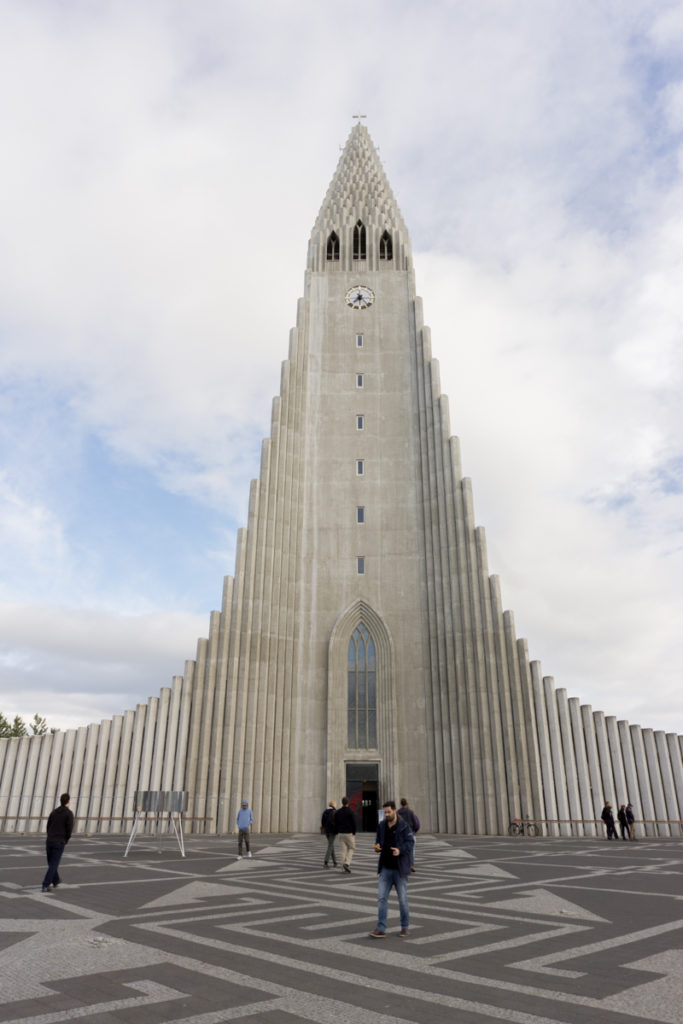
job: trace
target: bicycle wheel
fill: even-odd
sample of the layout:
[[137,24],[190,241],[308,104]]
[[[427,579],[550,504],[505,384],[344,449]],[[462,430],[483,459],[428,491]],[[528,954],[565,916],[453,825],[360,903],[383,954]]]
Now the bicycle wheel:
[[526,828],[526,832],[528,836],[533,837],[538,834],[538,826],[532,823],[527,823]]
[[517,822],[511,822],[508,829],[508,834],[511,836],[516,836],[520,834],[520,824]]

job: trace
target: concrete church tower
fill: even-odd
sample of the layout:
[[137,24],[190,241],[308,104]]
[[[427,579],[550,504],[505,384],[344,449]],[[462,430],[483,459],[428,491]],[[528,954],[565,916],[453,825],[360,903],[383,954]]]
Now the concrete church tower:
[[[135,790],[187,790],[195,830],[230,832],[242,797],[253,805],[257,830],[267,832],[315,831],[327,799],[348,793],[365,827],[374,831],[378,802],[407,794],[428,832],[503,834],[514,816],[544,819],[546,833],[577,834],[595,835],[602,803],[634,803],[639,819],[678,820],[683,812],[682,739],[603,716],[555,687],[515,634],[512,614],[503,611],[497,578],[488,574],[484,532],[475,526],[470,482],[461,476],[457,439],[450,436],[449,417],[415,287],[408,232],[367,130],[359,123],[351,132],[310,237],[304,290],[273,410],[270,438],[263,444],[259,479],[251,483],[248,528],[239,532],[235,574],[224,581],[222,612],[212,612],[208,639],[199,640],[196,659],[156,698],[108,721],[50,736],[0,741],[0,815],[8,815],[6,828],[32,828],[66,788],[82,826],[121,832],[121,815],[132,815]],[[650,834],[669,834],[671,825],[646,826]]]

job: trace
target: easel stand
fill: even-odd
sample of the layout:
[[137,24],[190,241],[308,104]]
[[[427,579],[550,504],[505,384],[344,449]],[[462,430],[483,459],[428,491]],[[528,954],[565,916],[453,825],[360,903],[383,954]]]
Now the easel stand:
[[128,843],[123,857],[126,858],[139,830],[141,821],[143,829],[150,817],[153,823],[153,833],[161,838],[161,831],[160,826],[162,819],[168,818],[177,839],[181,856],[185,858],[184,840],[182,828],[182,812],[187,808],[188,793],[180,791],[138,791],[135,795],[135,816]]

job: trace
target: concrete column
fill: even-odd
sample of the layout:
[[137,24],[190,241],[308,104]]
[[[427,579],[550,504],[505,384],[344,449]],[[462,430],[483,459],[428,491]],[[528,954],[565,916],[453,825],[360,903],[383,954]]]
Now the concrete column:
[[84,728],[85,738],[81,775],[76,793],[72,795],[72,805],[75,815],[79,820],[79,831],[87,833],[89,826],[89,816],[95,759],[99,738],[99,724],[93,723]]
[[[574,752],[576,763],[577,778],[581,808],[581,818],[590,820],[594,815],[589,774],[589,767],[584,730],[580,707],[580,702],[578,698],[568,698],[568,707]],[[583,827],[582,835],[595,836],[595,825],[586,823]]]
[[10,785],[9,799],[7,805],[6,813],[9,819],[8,823],[8,831],[14,832],[18,831],[18,816],[20,812],[21,795],[23,791],[29,747],[29,737],[22,737],[18,739],[17,753],[14,762]]
[[523,705],[523,716],[526,732],[526,740],[528,763],[528,769],[532,800],[531,815],[536,818],[541,818],[545,817],[539,743],[536,725],[531,668],[527,640],[518,638],[516,645]]
[[128,831],[133,823],[120,820],[133,813],[126,804],[126,795],[128,791],[128,778],[131,773],[131,759],[132,741],[135,723],[135,713],[131,710],[125,710],[123,717],[121,736],[114,787],[114,796],[112,806],[112,815],[116,820],[112,822],[112,832],[117,834]]
[[31,736],[28,739],[28,749],[26,769],[19,804],[18,813],[20,817],[18,824],[18,831],[29,832],[35,831],[35,823],[30,820],[31,808],[35,792],[35,786],[40,750],[40,741],[43,737]]
[[39,760],[33,789],[30,812],[31,819],[30,832],[38,832],[42,831],[45,823],[42,819],[42,810],[46,792],[46,787],[53,748],[55,734],[48,733],[37,738],[40,748]]
[[[667,734],[666,738],[670,761],[679,808],[679,819],[683,818],[683,758],[677,734]],[[678,826],[678,830],[674,829],[673,834],[683,835],[683,824]]]
[[[546,710],[546,706],[540,662],[534,660],[531,664],[531,677],[534,700],[534,708],[543,786],[544,810],[543,817],[550,819],[558,819],[558,813],[552,765],[552,755]],[[549,835],[560,835],[559,827],[556,823],[544,826],[544,831]]]
[[[564,762],[567,784],[567,790],[571,819],[582,819],[582,811],[578,783],[575,754],[573,746],[573,742],[566,689],[559,687],[556,691],[556,698],[561,736]],[[574,834],[583,835],[583,826],[578,824],[573,826]]]
[[[585,811],[585,817],[600,818],[601,808],[599,801],[602,794],[602,783],[595,725],[592,706],[583,704],[580,708],[581,721],[587,761],[589,790],[589,803]],[[593,829],[592,834],[599,833],[599,826]]]
[[157,713],[157,724],[153,750],[150,783],[149,789],[156,791],[161,790],[162,774],[168,730],[168,719],[170,706],[171,690],[163,687],[160,692]]
[[73,774],[73,765],[78,735],[78,730],[74,729],[67,729],[64,735],[64,741],[60,766],[58,781],[55,794],[56,796],[55,808],[57,804],[62,793],[68,792],[72,795],[71,785]]
[[58,785],[66,735],[64,731],[59,731],[52,735],[51,755],[49,761],[41,812],[42,819],[46,819],[51,811],[58,805],[59,799]]
[[169,706],[164,759],[161,783],[160,788],[165,791],[172,791],[174,787],[174,774],[178,736],[183,681],[181,676],[175,675],[172,681],[171,694]]
[[[191,714],[193,689],[194,685],[194,662],[187,661],[185,665],[185,671],[181,699],[180,715],[174,772],[174,778],[173,791],[187,790],[186,766],[187,751],[189,736],[189,726]],[[228,779],[229,775],[224,777]]]
[[[86,831],[108,831],[109,822],[101,822],[100,817],[108,812],[102,810],[104,802],[104,781],[106,765],[110,759],[110,739],[113,720],[107,719],[102,721],[93,736],[95,744],[92,772],[92,781],[86,826]],[[88,757],[88,761],[92,760]]]
[[[135,811],[135,793],[145,787],[140,785],[141,757],[146,722],[147,708],[146,704],[137,704],[134,715],[129,762],[123,809],[124,818],[133,818]],[[127,823],[127,831],[131,824]]]
[[157,719],[159,704],[159,698],[148,698],[140,757],[137,790],[148,791],[152,789],[151,780],[152,761],[157,727]]
[[[655,810],[655,816],[661,822],[665,822],[668,818],[668,814],[659,762],[652,729],[641,729],[651,791]],[[668,824],[657,824],[656,829],[656,835],[668,837],[671,833]]]
[[9,824],[6,820],[7,811],[11,790],[11,781],[14,771],[18,742],[18,738],[1,738],[0,743],[0,751],[2,751],[2,771],[0,779],[0,829],[4,831],[10,831]]
[[[664,731],[655,731],[654,736],[654,742],[656,749],[658,763],[660,771],[666,806],[667,816],[669,820],[678,820],[681,815],[677,797],[672,765]],[[669,826],[669,835],[678,835],[678,825]]]
[[[638,782],[642,815],[643,819],[650,822],[655,819],[656,813],[653,799],[648,767],[641,727],[637,725],[631,725],[630,731]],[[646,824],[645,829],[647,835],[653,836],[658,834],[656,828],[653,824]]]
[[[639,819],[644,817],[642,809],[636,764],[631,734],[628,722],[619,720],[618,724],[614,718],[609,718],[608,727],[612,727],[616,738],[615,742],[618,746],[619,754],[623,761],[623,767],[625,778],[625,799],[620,798],[619,802],[632,803],[635,818]],[[644,826],[639,820],[634,826],[635,836],[640,837],[645,834]]]
[[109,834],[114,831],[112,818],[114,813],[115,785],[117,768],[121,754],[121,741],[123,721],[123,715],[115,715],[111,721],[108,746],[108,754],[106,760],[104,775],[102,782],[102,798],[99,811],[101,818],[101,832]]
[[562,741],[555,691],[554,681],[553,677],[544,677],[543,681],[549,734],[553,761],[553,771],[558,813],[560,821],[560,835],[567,836],[572,835],[572,829],[567,820],[571,817],[568,796],[568,790]]

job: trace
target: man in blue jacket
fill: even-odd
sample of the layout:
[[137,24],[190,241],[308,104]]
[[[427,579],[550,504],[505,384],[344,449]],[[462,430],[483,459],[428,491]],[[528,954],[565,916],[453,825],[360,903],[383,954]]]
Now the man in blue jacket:
[[412,832],[407,822],[400,818],[397,814],[395,802],[391,800],[383,804],[384,818],[379,824],[376,835],[375,850],[379,853],[378,870],[378,913],[377,928],[369,934],[374,938],[380,938],[386,935],[388,899],[392,886],[396,889],[399,903],[400,921],[400,937],[406,937],[409,933],[409,908],[407,896],[407,879],[410,873],[410,861],[413,842]]
[[238,828],[238,859],[242,859],[243,845],[246,845],[247,858],[251,858],[252,854],[250,848],[250,835],[249,831],[254,821],[253,813],[248,804],[248,800],[243,800],[239,811],[237,815],[236,821]]

